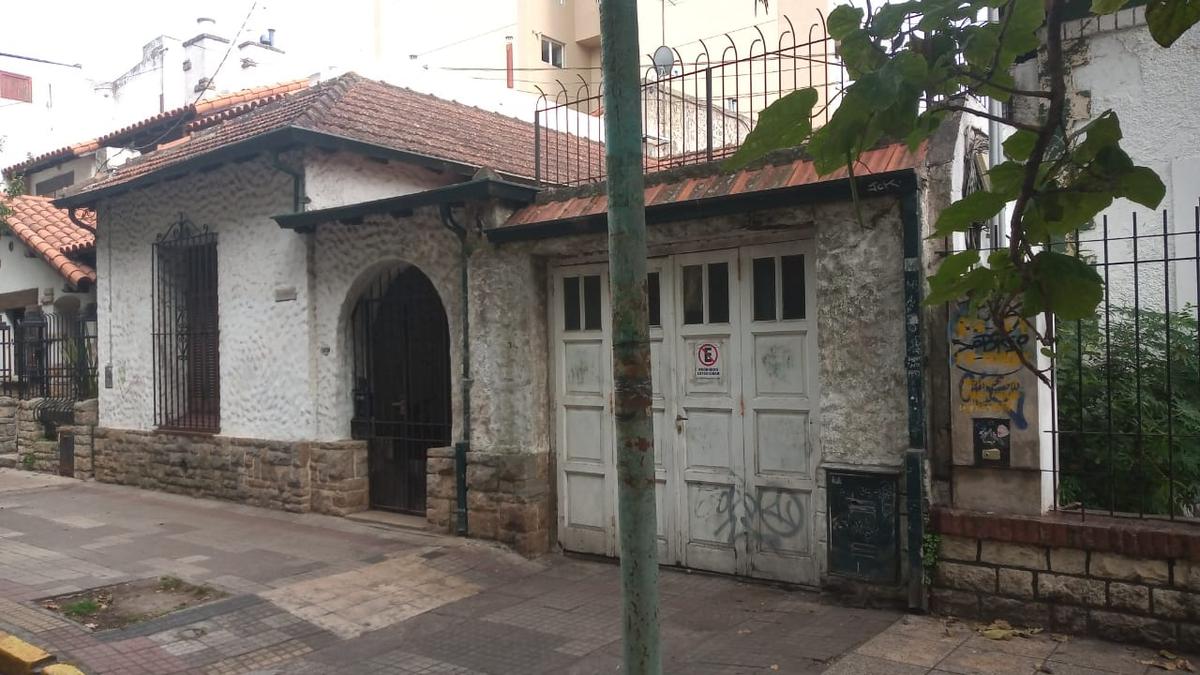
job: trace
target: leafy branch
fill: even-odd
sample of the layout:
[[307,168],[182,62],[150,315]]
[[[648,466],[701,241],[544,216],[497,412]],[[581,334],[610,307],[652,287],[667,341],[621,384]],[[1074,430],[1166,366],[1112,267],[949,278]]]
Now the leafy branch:
[[[1063,51],[1064,0],[910,0],[873,7],[838,6],[826,23],[852,83],[841,92],[842,101],[825,125],[814,130],[810,120],[819,95],[811,88],[790,93],[767,108],[729,165],[740,168],[773,149],[805,144],[819,175],[854,166],[862,152],[887,139],[906,142],[913,150],[929,138],[949,113],[962,113],[1003,124],[1013,131],[1002,144],[1006,160],[990,168],[988,188],[965,196],[941,211],[931,237],[945,238],[996,217],[1011,203],[1006,249],[991,252],[984,260],[977,249],[947,255],[929,281],[928,305],[968,299],[972,310],[986,312],[995,326],[1022,326],[1048,354],[1054,349],[1053,334],[1037,328],[1039,314],[1072,321],[1092,316],[1103,295],[1103,280],[1085,261],[1057,250],[1119,197],[1156,209],[1165,194],[1165,186],[1152,169],[1136,165],[1120,146],[1122,134],[1117,115],[1111,109],[1090,120],[1067,119],[1067,66]],[[1150,32],[1161,45],[1168,46],[1200,19],[1200,3],[1193,0],[1151,0],[1145,11]],[[1018,86],[1012,73],[1017,57],[1035,53],[1041,63],[1044,90]],[[1023,108],[1037,111],[1019,120],[988,113],[975,99],[981,95],[1004,102],[1024,102]],[[1044,379],[1048,377],[1010,335],[1005,337],[1024,365]],[[1093,0],[1093,14],[1118,12],[1128,0]],[[979,20],[991,10],[999,19]]]

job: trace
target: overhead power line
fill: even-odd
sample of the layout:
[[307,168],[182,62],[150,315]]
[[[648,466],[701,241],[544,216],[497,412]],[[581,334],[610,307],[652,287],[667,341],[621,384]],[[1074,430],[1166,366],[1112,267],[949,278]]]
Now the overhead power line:
[[80,69],[82,68],[82,64],[77,63],[73,64],[69,64],[52,60],[28,56],[9,53],[4,53],[0,52],[0,57],[5,57],[52,65],[64,67]]

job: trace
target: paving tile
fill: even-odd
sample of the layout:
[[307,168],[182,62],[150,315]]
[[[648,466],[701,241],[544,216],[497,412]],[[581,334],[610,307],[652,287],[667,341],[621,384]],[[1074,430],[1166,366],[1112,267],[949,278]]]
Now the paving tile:
[[1047,659],[1052,664],[1066,664],[1079,667],[1094,669],[1099,672],[1119,673],[1132,675],[1146,672],[1146,666],[1138,661],[1154,658],[1156,652],[1147,648],[1109,643],[1097,640],[1078,638],[1072,638],[1060,644]]
[[1045,659],[1017,655],[993,649],[984,649],[964,644],[957,648],[936,665],[938,669],[962,675],[1035,675]]
[[825,671],[826,675],[881,675],[885,674],[904,675],[923,675],[928,672],[928,667],[885,659],[860,653],[851,653],[846,655]]

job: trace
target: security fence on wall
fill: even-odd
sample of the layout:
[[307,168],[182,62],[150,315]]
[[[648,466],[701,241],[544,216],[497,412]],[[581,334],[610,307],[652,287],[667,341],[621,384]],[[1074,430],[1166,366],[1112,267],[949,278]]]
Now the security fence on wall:
[[[1054,357],[1037,364],[1050,385],[1033,392],[1016,355],[1002,363],[1011,343],[1025,347],[1028,360],[1037,360],[1037,350],[1020,328],[1010,325],[1007,340],[990,325],[965,341],[956,322],[951,339],[953,364],[962,369],[964,354],[974,359],[987,352],[1003,369],[970,373],[951,382],[950,399],[964,411],[1000,413],[995,419],[966,418],[975,457],[973,465],[1008,472],[1041,472],[1043,486],[1050,484],[1050,506],[1060,514],[1187,519],[1200,515],[1200,204],[1184,217],[1167,209],[1156,214],[1130,213],[1126,217],[1102,216],[1090,228],[1071,233],[1053,246],[1054,251],[1077,257],[1091,266],[1104,281],[1104,295],[1094,315],[1078,321],[1055,320],[1049,330],[1055,341]],[[1010,436],[1027,427],[1041,432],[1041,456],[1024,449],[1022,457],[1010,456]]]
[[1060,511],[1126,516],[1153,516],[1174,519],[1200,516],[1200,291],[1200,208],[1198,204],[1191,214],[1173,214],[1166,209],[1150,221],[1136,212],[1121,220],[1105,216],[1090,230],[1079,232],[1062,245],[1064,250],[1089,262],[1105,281],[1105,296],[1095,315],[1085,320],[1056,323],[1058,346],[1053,377],[1055,415],[1049,421],[1054,453],[1055,505]]
[[94,398],[97,394],[97,344],[95,316],[53,315],[34,313],[20,318],[0,318],[0,395],[26,400],[37,399],[67,403]]
[[[777,99],[799,89],[814,88],[819,96],[812,115],[814,127],[827,122],[848,80],[832,39],[828,35],[823,14],[818,9],[818,22],[798,28],[785,16],[779,37],[769,39],[756,27],[759,36],[741,48],[729,34],[699,42],[697,53],[685,55],[673,48],[668,59],[651,58],[657,64],[643,72],[641,90],[644,170],[648,172],[724,159],[737,150],[758,121],[759,114]],[[578,185],[605,180],[603,83],[591,83],[581,77],[578,82],[558,82],[556,89],[542,94],[535,108],[535,172],[540,185]]]

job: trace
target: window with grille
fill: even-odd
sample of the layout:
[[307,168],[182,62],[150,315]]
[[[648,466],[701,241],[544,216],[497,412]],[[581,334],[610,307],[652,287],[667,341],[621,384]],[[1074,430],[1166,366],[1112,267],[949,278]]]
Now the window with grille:
[[153,244],[153,348],[155,424],[160,428],[190,431],[217,432],[220,427],[219,337],[217,282],[217,235],[182,218]]

